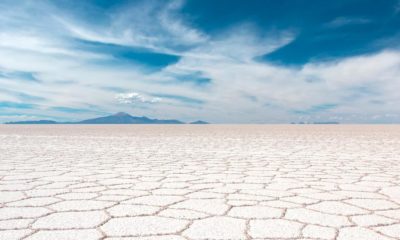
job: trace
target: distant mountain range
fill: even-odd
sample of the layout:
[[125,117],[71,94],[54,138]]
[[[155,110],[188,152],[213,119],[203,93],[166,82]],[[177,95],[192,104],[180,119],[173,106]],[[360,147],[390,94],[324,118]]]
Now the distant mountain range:
[[58,122],[50,120],[39,120],[35,121],[25,121],[9,122],[4,123],[6,124],[57,124]]
[[[113,115],[85,120],[76,122],[58,122],[50,120],[26,121],[7,122],[6,124],[186,124],[183,122],[178,120],[170,119],[165,120],[155,119],[151,119],[147,117],[143,116],[144,117],[139,117],[133,116],[127,113],[120,112]],[[188,124],[208,124],[208,122],[203,121],[199,120],[194,122]]]

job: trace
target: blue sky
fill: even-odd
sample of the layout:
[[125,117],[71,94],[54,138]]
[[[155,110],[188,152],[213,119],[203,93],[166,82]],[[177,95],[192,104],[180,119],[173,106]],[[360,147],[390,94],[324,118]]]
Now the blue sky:
[[217,123],[284,123],[300,121],[337,121],[345,123],[400,123],[400,1],[338,0],[334,1],[302,0],[225,0],[127,1],[90,0],[84,1],[54,0],[31,1],[3,0],[0,4],[0,122],[43,118],[62,121],[77,120],[124,111],[133,115],[157,118],[171,118],[189,121],[200,119]]

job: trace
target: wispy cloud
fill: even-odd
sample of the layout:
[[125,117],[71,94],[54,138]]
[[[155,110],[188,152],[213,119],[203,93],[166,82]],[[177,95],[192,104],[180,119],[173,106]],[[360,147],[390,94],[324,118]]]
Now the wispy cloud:
[[119,103],[128,104],[153,103],[157,103],[162,101],[162,99],[157,97],[151,97],[145,96],[136,92],[132,92],[128,93],[121,93],[116,95],[115,97]]
[[110,13],[110,22],[106,23],[105,25],[87,28],[88,27],[82,27],[82,23],[71,17],[64,17],[54,16],[54,18],[66,28],[74,37],[85,40],[97,42],[146,48],[165,53],[178,53],[185,49],[196,46],[197,44],[205,42],[208,38],[206,34],[192,27],[184,21],[183,17],[179,12],[184,2],[179,0],[172,1],[145,1],[133,2]]
[[326,24],[329,27],[335,28],[344,26],[349,25],[356,25],[367,24],[371,22],[371,20],[366,18],[354,17],[337,17],[330,22]]
[[202,104],[205,102],[202,100],[193,98],[180,95],[166,94],[154,94],[156,97],[157,95],[156,99],[160,99],[158,98],[160,97],[168,99],[176,100],[180,102],[180,103],[189,104]]
[[15,102],[4,101],[0,102],[0,109],[31,109],[36,107],[36,105],[27,103]]

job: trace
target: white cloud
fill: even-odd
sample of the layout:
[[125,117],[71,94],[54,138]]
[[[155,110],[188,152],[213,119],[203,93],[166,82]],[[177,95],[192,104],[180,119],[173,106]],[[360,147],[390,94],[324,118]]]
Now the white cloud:
[[81,39],[106,43],[118,44],[128,46],[141,47],[151,49],[160,52],[175,54],[181,53],[181,49],[191,47],[204,42],[209,38],[206,34],[192,27],[184,21],[179,11],[184,1],[173,0],[168,2],[160,1],[144,1],[137,3],[131,3],[123,8],[120,8],[110,13],[111,22],[105,25],[92,25],[88,27],[83,27],[86,23],[79,22],[79,19],[69,16],[53,16],[60,23],[74,36]]
[[353,25],[362,24],[366,24],[371,22],[371,20],[366,18],[347,17],[338,17],[328,23],[327,24],[328,27],[333,27],[333,28],[337,27],[341,27],[347,25]]
[[128,104],[147,103],[157,103],[162,101],[162,99],[157,97],[147,97],[142,94],[136,93],[138,92],[132,92],[128,93],[120,93],[116,95],[115,96],[115,97],[119,103]]

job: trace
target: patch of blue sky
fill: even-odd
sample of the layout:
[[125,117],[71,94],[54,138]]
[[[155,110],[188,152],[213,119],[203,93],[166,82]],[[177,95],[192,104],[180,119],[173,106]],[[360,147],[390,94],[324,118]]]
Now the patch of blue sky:
[[304,0],[282,0],[278,1],[272,0],[254,0],[250,2],[239,0],[204,0],[200,1],[188,1],[182,10],[186,13],[196,17],[195,26],[209,33],[218,33],[222,29],[245,22],[250,22],[257,26],[260,33],[265,33],[279,29],[285,29],[297,33],[294,41],[276,51],[258,58],[263,61],[274,62],[285,65],[300,65],[313,61],[350,56],[374,52],[389,47],[398,47],[398,43],[393,41],[392,46],[375,44],[380,39],[384,39],[396,35],[400,26],[400,14],[395,12],[398,5],[398,0],[390,0],[378,2],[374,0],[338,0],[334,1]]
[[16,96],[20,99],[24,101],[36,101],[34,102],[41,101],[45,101],[46,99],[46,98],[38,96],[30,95],[31,94],[20,93],[16,93],[15,96]]
[[339,105],[337,104],[319,104],[321,105],[316,105],[304,110],[294,110],[293,113],[302,115],[306,115],[322,112],[324,112],[335,108]]
[[196,83],[196,85],[207,85],[211,83],[212,81],[212,79],[203,77],[204,78],[197,78],[192,80],[192,82]]
[[181,77],[183,78],[178,78],[177,81],[180,82],[186,83],[190,83],[197,86],[204,86],[209,84],[213,81],[209,78],[201,77]]
[[[26,114],[24,113],[19,112],[15,110],[11,111],[3,112],[0,112],[0,116],[26,116]],[[35,114],[31,116],[37,117],[38,116],[49,117],[51,116],[45,115],[39,115]]]
[[247,99],[252,102],[258,102],[259,101],[257,97],[249,94],[243,94],[243,97]]
[[343,99],[344,102],[349,102],[354,101],[361,98],[368,98],[375,97],[379,95],[378,88],[373,86],[366,85],[364,86],[354,87],[349,89],[349,93]]
[[39,96],[37,96],[20,92],[4,89],[0,89],[0,92],[9,95],[16,97],[20,100],[23,101],[29,101],[27,102],[36,101],[42,101],[46,100],[46,98]]
[[53,83],[59,85],[72,85],[77,83],[76,81],[70,80],[56,80],[51,83]]
[[[374,45],[369,37],[363,36],[365,34],[360,34],[357,36],[349,37],[348,32],[341,32],[339,33],[325,33],[325,37],[317,36],[323,33],[307,34],[299,35],[294,41],[283,47],[273,52],[263,56],[259,60],[266,61],[286,65],[303,65],[309,62],[313,62],[330,61],[335,59],[371,53],[378,51],[381,48],[377,45]],[[353,28],[350,35],[356,32]],[[366,32],[370,27],[365,26]]]
[[106,91],[108,91],[118,93],[124,92],[128,91],[126,89],[121,87],[107,86],[102,86],[98,88]]
[[309,77],[308,75],[304,81],[311,84],[325,81],[318,76],[314,75],[309,75]]
[[30,72],[18,71],[0,71],[0,78],[16,79],[21,80],[31,81],[36,82],[40,82],[40,80],[35,77],[34,73]]
[[50,110],[52,110],[67,113],[104,113],[106,112],[96,110],[94,109],[79,108],[67,107],[59,106],[57,107],[51,107]]
[[0,101],[0,109],[33,109],[37,107],[37,105],[36,104],[24,103],[17,102],[5,101]]
[[166,83],[171,84],[187,83],[195,86],[202,87],[206,86],[212,83],[212,79],[207,77],[203,76],[201,72],[198,71],[196,72],[185,74],[171,74],[172,80],[166,82]]
[[152,96],[156,97],[169,99],[176,100],[182,103],[189,104],[193,104],[200,105],[205,103],[205,101],[198,99],[188,97],[179,95],[167,94],[152,94]]
[[177,62],[181,58],[176,55],[155,52],[149,49],[126,46],[114,44],[103,43],[99,42],[76,39],[75,38],[74,43],[76,48],[86,51],[93,52],[99,54],[104,54],[113,58],[106,60],[100,60],[99,64],[111,65],[138,64],[146,67],[150,69],[160,69],[164,67]]
[[58,8],[63,9],[63,10],[73,14],[76,18],[83,19],[87,22],[95,24],[108,24],[112,16],[109,14],[109,11],[117,10],[121,8],[121,6],[126,6],[127,4],[131,4],[136,2],[140,2],[142,0],[94,0],[80,1],[60,0],[56,0],[54,4],[56,4]]

